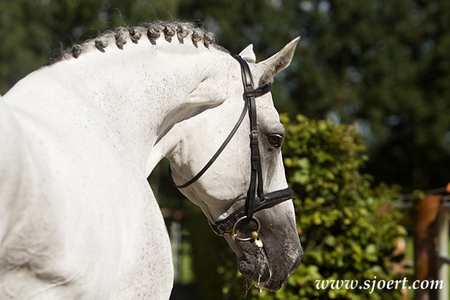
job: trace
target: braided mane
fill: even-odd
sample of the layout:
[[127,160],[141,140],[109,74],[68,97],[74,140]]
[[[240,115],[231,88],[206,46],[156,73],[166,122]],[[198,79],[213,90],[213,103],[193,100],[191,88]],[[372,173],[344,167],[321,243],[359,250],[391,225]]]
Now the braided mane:
[[229,52],[215,43],[215,37],[212,32],[188,22],[167,22],[160,21],[149,23],[141,23],[140,25],[131,27],[118,27],[113,30],[109,30],[99,35],[97,38],[89,40],[81,44],[74,44],[71,49],[64,51],[61,56],[50,62],[50,65],[60,61],[78,57],[94,47],[101,52],[105,52],[105,48],[114,43],[121,50],[130,38],[133,43],[138,43],[142,36],[146,35],[152,44],[163,35],[166,40],[171,41],[175,37],[181,44],[185,38],[190,38],[195,46],[202,41],[206,48],[211,45],[222,51]]

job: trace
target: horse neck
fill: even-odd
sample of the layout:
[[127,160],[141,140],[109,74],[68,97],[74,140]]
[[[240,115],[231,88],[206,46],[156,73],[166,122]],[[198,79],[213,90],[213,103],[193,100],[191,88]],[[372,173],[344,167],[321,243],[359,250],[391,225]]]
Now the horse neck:
[[[107,47],[105,53],[94,51],[81,56],[77,60],[73,59],[61,62],[42,70],[42,80],[52,83],[48,90],[58,90],[57,94],[64,94],[58,97],[57,101],[76,102],[94,106],[105,120],[109,128],[119,136],[127,155],[148,172],[154,167],[164,154],[160,153],[153,153],[154,157],[149,158],[154,144],[160,134],[165,134],[161,126],[171,127],[171,122],[177,122],[175,118],[167,124],[167,115],[181,108],[186,109],[194,90],[203,82],[217,72],[220,57],[230,60],[230,56],[216,49],[199,49],[189,45],[183,46],[179,45],[175,46],[167,44],[161,45],[157,51],[154,46],[141,40],[138,45],[132,44],[123,50],[113,47]],[[200,97],[197,101],[204,101]]]

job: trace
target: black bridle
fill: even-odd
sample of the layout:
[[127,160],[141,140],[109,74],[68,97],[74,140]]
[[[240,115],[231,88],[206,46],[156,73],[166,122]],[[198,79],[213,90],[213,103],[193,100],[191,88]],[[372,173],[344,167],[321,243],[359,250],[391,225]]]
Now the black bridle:
[[271,87],[269,84],[254,90],[252,76],[247,62],[239,56],[233,56],[241,65],[241,73],[244,89],[243,97],[245,102],[242,112],[237,122],[225,140],[217,151],[204,167],[189,181],[181,185],[174,185],[179,189],[185,188],[198,180],[215,161],[228,144],[240,126],[248,111],[250,122],[250,138],[251,160],[251,174],[249,187],[244,205],[232,213],[225,219],[210,224],[213,231],[218,235],[231,235],[237,239],[245,241],[254,239],[251,236],[247,237],[237,237],[237,232],[240,224],[245,221],[249,222],[253,222],[257,225],[255,232],[258,233],[261,226],[259,221],[253,214],[260,210],[272,207],[282,202],[293,199],[293,193],[292,189],[288,188],[264,194],[261,164],[261,159],[259,149],[259,140],[257,128],[257,115],[255,99],[269,92]]

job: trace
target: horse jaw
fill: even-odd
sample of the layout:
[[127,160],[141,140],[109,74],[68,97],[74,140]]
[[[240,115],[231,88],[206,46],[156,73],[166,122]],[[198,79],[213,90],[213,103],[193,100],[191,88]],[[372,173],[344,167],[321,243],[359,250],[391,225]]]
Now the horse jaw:
[[254,281],[257,288],[273,291],[277,291],[281,288],[283,283],[290,275],[296,271],[301,262],[303,252],[298,235],[295,223],[295,217],[292,212],[292,203],[285,202],[269,209],[262,210],[255,213],[255,215],[261,222],[261,228],[258,242],[254,241],[239,241],[229,236],[224,237],[237,257],[237,268],[244,276]]

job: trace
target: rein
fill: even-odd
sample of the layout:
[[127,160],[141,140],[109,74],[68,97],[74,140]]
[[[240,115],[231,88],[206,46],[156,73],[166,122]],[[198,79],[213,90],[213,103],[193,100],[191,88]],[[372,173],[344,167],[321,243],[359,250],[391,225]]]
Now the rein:
[[[250,122],[250,132],[251,168],[250,182],[244,206],[241,207],[232,213],[225,219],[213,223],[209,222],[212,229],[218,236],[231,235],[236,239],[242,241],[251,241],[256,239],[261,226],[260,222],[253,214],[260,210],[272,207],[282,202],[294,199],[292,189],[288,188],[264,194],[261,163],[261,158],[259,150],[259,140],[257,126],[256,98],[261,96],[269,92],[271,87],[269,84],[254,90],[252,76],[247,62],[239,56],[233,56],[239,63],[241,67],[241,75],[244,88],[243,98],[245,103],[239,119],[225,140],[210,160],[206,164],[192,179],[181,185],[174,184],[179,189],[185,188],[198,180],[214,162],[226,147],[240,126],[248,111]],[[253,231],[251,236],[239,237],[238,231],[245,220],[247,223],[252,222],[256,224],[256,230]]]

